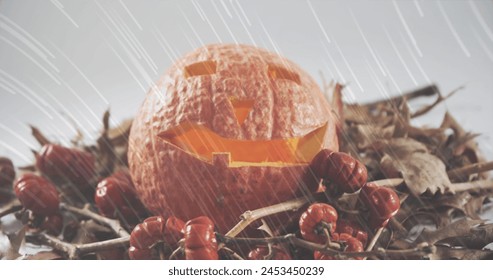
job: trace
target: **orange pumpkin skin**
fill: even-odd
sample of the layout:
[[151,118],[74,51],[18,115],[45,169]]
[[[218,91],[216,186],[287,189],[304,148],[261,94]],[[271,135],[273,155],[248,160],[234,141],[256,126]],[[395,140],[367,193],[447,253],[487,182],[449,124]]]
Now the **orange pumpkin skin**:
[[[311,158],[293,163],[273,163],[244,162],[240,164],[231,164],[237,153],[242,159],[255,155],[256,146],[265,145],[267,151],[276,147],[268,142],[285,139],[300,138],[322,127],[326,127],[318,143],[317,152],[323,149],[338,150],[336,121],[326,100],[313,79],[295,64],[278,55],[253,46],[220,44],[204,46],[188,54],[173,65],[149,92],[133,124],[129,141],[129,164],[132,177],[141,200],[154,214],[165,216],[173,215],[185,220],[204,215],[210,217],[221,232],[226,232],[240,220],[240,215],[246,211],[282,202],[300,195],[305,191],[316,191],[317,184],[303,184]],[[205,159],[193,151],[185,149],[169,139],[162,133],[180,127],[185,123],[200,126],[233,143],[225,142],[224,147],[238,147],[232,155],[221,154]],[[237,100],[247,100],[252,106],[240,117],[234,106]],[[286,213],[266,221],[281,224]],[[252,145],[252,140],[261,143]],[[226,153],[230,151],[215,151]]]

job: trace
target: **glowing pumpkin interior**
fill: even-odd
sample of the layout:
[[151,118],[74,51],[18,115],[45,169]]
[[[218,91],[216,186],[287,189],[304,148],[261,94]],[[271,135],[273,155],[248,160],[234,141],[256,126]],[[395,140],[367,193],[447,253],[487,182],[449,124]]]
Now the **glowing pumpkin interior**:
[[[300,138],[279,139],[267,140],[243,140],[229,139],[222,137],[203,125],[186,122],[177,127],[159,134],[162,139],[184,150],[190,154],[200,159],[211,163],[215,154],[229,154],[229,167],[254,166],[283,166],[301,164],[305,164],[311,161],[320,150],[327,126],[325,125]],[[242,115],[242,113],[237,113],[237,115]]]

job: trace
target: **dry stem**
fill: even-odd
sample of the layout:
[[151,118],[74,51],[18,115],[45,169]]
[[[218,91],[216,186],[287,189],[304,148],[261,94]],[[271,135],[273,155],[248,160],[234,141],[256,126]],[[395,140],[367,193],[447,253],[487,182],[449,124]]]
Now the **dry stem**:
[[13,200],[4,206],[0,208],[0,218],[10,214],[18,211],[22,209],[23,207],[20,202],[16,199]]
[[310,197],[303,197],[281,203],[254,210],[248,211],[241,215],[241,221],[230,230],[225,236],[233,237],[237,235],[247,227],[248,225],[257,220],[264,217],[282,212],[293,211],[298,209],[310,201]]
[[493,170],[493,161],[489,161],[491,162],[479,163],[469,165],[454,169],[447,172],[447,174],[450,178],[452,180],[460,180],[472,174],[484,172],[488,171]]
[[479,180],[477,181],[473,181],[469,182],[459,183],[452,184],[452,186],[451,190],[455,192],[459,192],[475,190],[479,191],[480,190],[489,190],[493,189],[493,180]]
[[61,203],[60,208],[68,211],[85,217],[90,218],[97,222],[107,226],[113,230],[117,235],[123,238],[129,237],[131,235],[123,228],[118,220],[111,219],[104,217],[89,210],[89,204],[87,204],[81,209]]
[[240,243],[252,245],[263,245],[283,243],[288,243],[314,251],[319,251],[327,255],[349,258],[366,257],[401,258],[406,257],[408,258],[413,257],[417,258],[426,256],[433,253],[436,247],[425,244],[412,249],[394,250],[387,250],[381,249],[362,252],[344,252],[340,251],[336,248],[332,248],[329,246],[315,243],[300,239],[293,234],[289,234],[282,236],[267,238],[234,238],[217,234],[218,239],[225,244],[240,244]]
[[[293,211],[297,210],[304,205],[309,202],[315,200],[314,197],[308,197],[308,196],[291,200],[281,203],[261,208],[255,210],[251,210],[247,211],[241,215],[241,221],[232,228],[226,235],[230,237],[235,237],[242,231],[250,224],[255,221],[264,217],[282,212]],[[398,178],[391,179],[387,179],[370,182],[375,184],[379,186],[390,186],[394,187],[402,183],[404,179]]]
[[114,248],[123,246],[128,247],[130,238],[129,236],[91,243],[85,244],[73,244],[65,242],[55,237],[49,235],[45,233],[40,233],[32,236],[28,236],[29,238],[51,247],[58,251],[66,254],[69,259],[78,259],[85,254],[97,252]]

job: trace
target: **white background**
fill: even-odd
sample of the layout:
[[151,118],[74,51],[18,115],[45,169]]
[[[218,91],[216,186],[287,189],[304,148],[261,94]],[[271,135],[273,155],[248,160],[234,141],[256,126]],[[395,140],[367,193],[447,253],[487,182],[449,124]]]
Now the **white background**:
[[100,128],[100,118],[105,109],[111,108],[114,123],[134,115],[151,84],[180,56],[204,44],[221,42],[254,44],[278,52],[294,61],[320,81],[320,70],[327,79],[348,83],[345,100],[362,102],[400,93],[434,82],[446,93],[462,85],[467,87],[449,100],[426,119],[416,120],[421,124],[438,125],[446,108],[469,130],[480,133],[479,141],[488,158],[493,159],[492,137],[493,101],[493,1],[325,1],[284,0],[214,1],[74,1],[0,0],[0,154],[12,157],[18,165],[27,164],[33,160],[29,148],[39,148],[29,134],[28,124],[34,124],[56,141],[65,142],[75,134],[73,122],[86,136],[86,142],[91,143]]

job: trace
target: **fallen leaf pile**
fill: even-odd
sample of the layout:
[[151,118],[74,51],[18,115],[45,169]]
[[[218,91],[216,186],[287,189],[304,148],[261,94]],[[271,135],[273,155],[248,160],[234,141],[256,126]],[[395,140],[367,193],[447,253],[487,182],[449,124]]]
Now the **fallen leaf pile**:
[[[493,180],[488,178],[488,171],[493,169],[493,163],[484,161],[475,140],[476,134],[470,133],[459,125],[450,112],[446,113],[440,126],[435,128],[413,126],[413,119],[426,114],[455,92],[444,97],[434,85],[388,99],[365,104],[342,104],[342,85],[332,85],[325,88],[332,91],[332,101],[335,105],[340,122],[339,130],[341,150],[358,159],[366,165],[370,181],[388,180],[387,186],[394,189],[401,201],[401,208],[382,233],[375,246],[375,255],[369,255],[368,259],[493,259],[493,223],[481,219],[481,213],[493,211],[490,199],[493,195]],[[5,259],[58,259],[71,258],[114,259],[123,258],[128,247],[128,234],[133,226],[121,221],[111,220],[91,213],[97,212],[93,205],[70,191],[61,192],[62,202],[71,204],[60,207],[64,210],[64,227],[56,242],[48,235],[32,229],[29,224],[35,222],[11,193],[2,192],[3,198],[0,207],[0,258]],[[73,146],[92,153],[97,159],[96,176],[95,180],[103,178],[127,166],[128,137],[132,121],[128,119],[112,129],[109,124],[109,112],[105,112],[102,123],[103,130],[95,145],[83,145],[83,134],[79,132],[72,142]],[[356,194],[348,194],[331,201],[342,215],[355,215]],[[423,97],[435,97],[435,102],[412,112],[408,103]],[[39,129],[32,127],[32,134],[41,146],[52,143]],[[72,255],[86,250],[96,242],[99,248],[86,255]],[[259,229],[271,236],[282,234],[271,230],[263,224]],[[20,172],[36,172],[36,166],[19,167]],[[60,251],[60,244],[69,249]],[[81,250],[79,245],[90,244]],[[112,241],[119,242],[117,246],[111,245]],[[59,185],[62,190],[70,190]]]
[[[492,169],[492,162],[484,162],[474,138],[478,135],[466,132],[453,117],[450,113],[446,113],[439,128],[414,127],[411,120],[428,112],[452,94],[445,97],[440,93],[437,87],[433,85],[391,99],[365,104],[345,104],[342,116],[344,123],[341,133],[343,137],[343,150],[360,159],[369,168],[369,181],[393,178],[403,178],[403,183],[393,187],[401,196],[401,209],[391,221],[390,227],[386,228],[388,240],[381,240],[380,246],[387,249],[413,248],[422,243],[436,246],[436,250],[427,257],[431,259],[493,259],[493,252],[488,249],[487,245],[493,242],[493,225],[491,221],[481,220],[479,215],[484,211],[491,211],[491,205],[486,204],[493,195],[493,181],[489,179],[487,171]],[[410,111],[409,102],[424,96],[429,97],[436,96],[435,102],[415,112]],[[340,87],[335,86],[334,95],[340,95]]]

